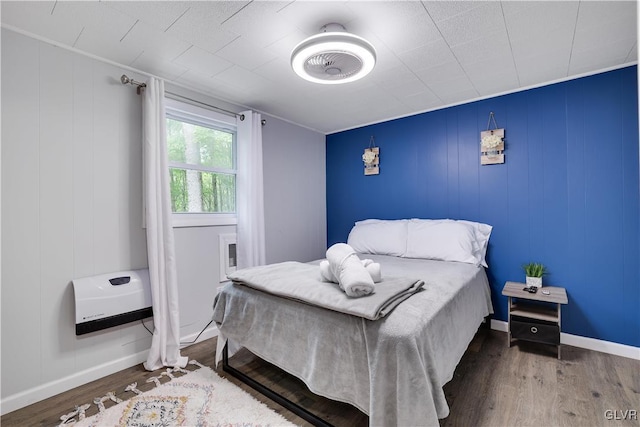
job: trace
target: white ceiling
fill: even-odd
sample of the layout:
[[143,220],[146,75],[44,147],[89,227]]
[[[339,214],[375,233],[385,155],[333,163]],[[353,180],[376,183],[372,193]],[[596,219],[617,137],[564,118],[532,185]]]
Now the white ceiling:
[[[273,115],[324,133],[328,133],[386,120],[597,71],[637,63],[637,6],[635,1],[252,1],[56,1],[24,2],[2,1],[1,18],[4,27],[35,35],[163,78],[182,86]],[[372,73],[360,81],[342,85],[319,85],[302,80],[294,74],[289,64],[290,52],[299,41],[318,32],[324,24],[341,23],[350,32],[368,39],[377,49],[378,61]]]

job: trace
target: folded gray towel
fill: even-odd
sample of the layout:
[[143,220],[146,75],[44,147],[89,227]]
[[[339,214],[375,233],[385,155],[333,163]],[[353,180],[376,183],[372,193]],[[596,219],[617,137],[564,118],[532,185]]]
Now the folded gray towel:
[[347,296],[339,286],[323,286],[318,270],[318,266],[299,262],[285,262],[238,270],[227,276],[237,285],[243,285],[282,297],[304,302],[309,304],[371,320],[376,320],[387,315],[399,304],[420,290],[425,285],[423,281],[405,277],[387,277],[376,286],[376,292],[363,298],[352,298]]

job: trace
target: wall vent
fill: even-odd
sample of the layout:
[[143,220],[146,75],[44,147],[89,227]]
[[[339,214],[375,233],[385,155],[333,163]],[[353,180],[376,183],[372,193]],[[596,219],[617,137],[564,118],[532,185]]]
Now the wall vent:
[[235,271],[236,271],[237,261],[237,253],[236,234],[219,234],[220,256],[219,266],[220,276],[220,283],[228,281],[227,275]]

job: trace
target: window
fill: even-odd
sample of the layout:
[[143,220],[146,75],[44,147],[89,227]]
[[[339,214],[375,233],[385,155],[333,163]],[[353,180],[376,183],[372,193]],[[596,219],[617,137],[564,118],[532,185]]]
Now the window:
[[171,194],[171,204],[174,215],[173,226],[231,225],[236,223],[236,126],[234,117],[226,116],[207,109],[184,103],[171,99],[166,99],[166,122]]

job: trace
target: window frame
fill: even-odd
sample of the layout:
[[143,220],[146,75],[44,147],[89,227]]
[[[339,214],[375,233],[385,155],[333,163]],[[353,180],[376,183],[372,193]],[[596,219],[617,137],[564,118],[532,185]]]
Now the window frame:
[[[187,163],[168,161],[168,167],[218,173],[231,174],[236,177],[236,204],[237,202],[237,122],[235,117],[230,116],[180,100],[174,99],[167,95],[165,99],[165,120],[170,119],[232,133],[233,137],[233,159],[234,169],[220,168],[203,166]],[[172,212],[172,224],[173,228],[187,227],[237,225],[237,203],[235,213],[186,212]]]

